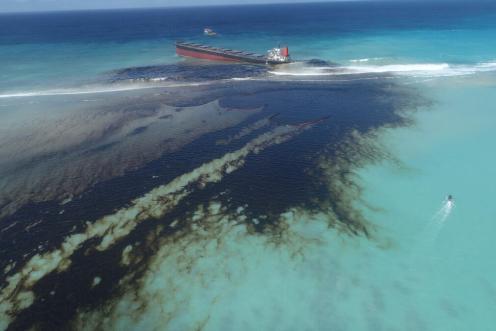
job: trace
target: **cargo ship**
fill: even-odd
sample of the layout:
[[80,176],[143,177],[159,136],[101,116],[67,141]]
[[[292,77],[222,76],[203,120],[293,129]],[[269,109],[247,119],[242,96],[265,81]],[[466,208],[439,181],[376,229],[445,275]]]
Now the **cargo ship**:
[[288,47],[284,47],[274,48],[268,51],[266,55],[257,54],[243,51],[220,48],[199,44],[188,42],[178,42],[176,44],[176,53],[181,56],[214,61],[237,62],[241,62],[261,64],[268,64],[273,65],[286,63],[290,62]]

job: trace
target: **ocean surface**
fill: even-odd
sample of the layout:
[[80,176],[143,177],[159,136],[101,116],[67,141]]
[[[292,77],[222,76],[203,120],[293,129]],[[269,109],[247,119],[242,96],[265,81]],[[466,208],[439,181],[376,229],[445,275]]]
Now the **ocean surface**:
[[[493,147],[496,137],[496,2],[361,2],[6,14],[0,16],[0,330],[482,330],[494,330],[496,323],[496,265],[492,262],[496,215],[496,158]],[[262,53],[277,45],[288,45],[294,63],[274,67],[214,63],[176,57],[174,41],[185,40]],[[218,32],[214,38],[202,35],[206,25]]]

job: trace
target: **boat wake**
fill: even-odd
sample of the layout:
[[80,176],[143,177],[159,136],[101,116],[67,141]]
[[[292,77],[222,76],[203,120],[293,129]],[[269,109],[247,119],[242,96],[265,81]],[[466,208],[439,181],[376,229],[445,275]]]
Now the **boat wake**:
[[426,228],[427,232],[427,236],[430,242],[434,242],[445,225],[446,221],[452,212],[454,207],[454,201],[448,198],[443,201],[441,206],[438,210],[432,217],[429,223]]
[[417,267],[421,264],[426,263],[432,263],[432,259],[434,259],[435,245],[441,232],[446,225],[447,221],[453,210],[455,205],[452,199],[446,198],[442,203],[438,210],[434,213],[427,224],[423,228],[419,234],[417,235],[410,254],[410,262],[408,266],[412,274]]

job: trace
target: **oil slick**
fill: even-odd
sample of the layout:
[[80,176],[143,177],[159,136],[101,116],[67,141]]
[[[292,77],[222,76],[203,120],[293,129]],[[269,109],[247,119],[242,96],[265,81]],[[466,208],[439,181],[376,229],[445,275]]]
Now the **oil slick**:
[[32,304],[35,296],[31,290],[39,281],[52,272],[61,272],[67,269],[71,263],[71,256],[89,240],[96,240],[100,242],[95,246],[96,250],[103,251],[109,248],[132,231],[140,222],[150,219],[156,219],[162,217],[169,212],[194,190],[204,188],[207,184],[218,182],[226,175],[231,173],[244,165],[246,157],[251,154],[258,154],[270,146],[283,143],[311,127],[311,125],[287,125],[277,127],[273,130],[257,137],[238,150],[224,155],[222,158],[216,159],[204,164],[198,168],[175,179],[167,185],[160,186],[132,202],[130,207],[119,210],[115,214],[106,216],[92,223],[88,223],[84,232],[71,235],[67,237],[59,248],[43,254],[38,254],[31,258],[19,272],[7,278],[8,285],[0,291],[0,296],[2,303],[0,307],[0,319],[4,324],[0,328],[4,330],[15,315]]
[[[57,200],[41,217],[43,221],[32,230],[47,229],[47,240],[38,251],[27,245],[20,258],[10,261],[0,293],[0,329],[61,328],[83,328],[82,321],[87,322],[87,328],[195,328],[224,326],[222,307],[228,306],[233,298],[241,298],[264,282],[265,273],[256,267],[261,263],[269,271],[271,263],[277,263],[281,276],[289,273],[300,291],[300,280],[310,276],[301,273],[309,263],[318,269],[318,255],[322,247],[333,249],[348,238],[380,242],[381,237],[356,205],[361,203],[361,187],[354,171],[365,164],[394,159],[376,142],[382,128],[409,125],[407,113],[419,105],[419,99],[411,91],[379,79],[348,82],[321,81],[315,82],[261,80],[211,84],[207,88],[164,90],[136,97],[143,102],[138,113],[126,105],[122,114],[131,117],[104,139],[98,138],[95,144],[81,144],[87,156],[120,152],[119,157],[138,158],[149,146],[163,152],[170,142],[163,135],[171,134],[189,137],[176,146],[177,154],[169,150],[148,168],[136,162],[136,174],[127,174],[115,181],[103,182],[99,192],[91,191],[82,197],[71,194],[63,206]],[[198,315],[188,321],[187,307],[196,306]],[[13,242],[24,239],[22,229],[9,237]],[[342,292],[344,280],[328,290]],[[54,236],[49,230],[61,225],[66,227]],[[103,113],[111,117],[115,110],[111,107]],[[221,288],[225,285],[233,296],[225,295]],[[93,213],[95,201],[103,209]],[[57,311],[56,321],[46,315]],[[155,107],[166,98],[170,103]],[[222,304],[206,309],[214,301]],[[27,225],[37,223],[38,219],[30,219]],[[194,293],[205,293],[202,300]],[[73,281],[75,276],[79,279],[75,288]]]
[[[48,116],[45,108],[51,107],[51,103],[46,100],[41,100],[34,110],[29,107],[7,117],[0,126],[0,138],[4,143],[0,145],[0,217],[13,213],[23,204],[57,199],[64,203],[100,182],[122,175],[164,155],[171,153],[203,135],[236,125],[261,111],[260,107],[245,109],[222,107],[217,99],[199,106],[183,107],[175,107],[165,104],[173,98],[167,95],[153,96],[146,94],[134,97],[118,95],[99,100],[98,104],[69,107],[63,110],[52,110]],[[65,101],[77,104],[77,99],[70,97]]]
[[259,120],[243,128],[237,133],[225,139],[221,139],[216,142],[216,144],[221,145],[227,145],[234,141],[240,140],[244,137],[249,135],[254,132],[263,128],[271,124],[272,120],[279,114],[276,114],[269,116]]
[[[288,315],[288,305],[284,305],[284,300],[289,300],[294,304],[301,298],[315,299],[319,295],[311,288],[294,290],[289,284],[298,284],[303,279],[311,282],[311,275],[303,270],[318,270],[318,256],[325,250],[338,249],[338,238],[335,233],[327,231],[326,222],[322,222],[322,217],[327,218],[325,214],[309,214],[302,210],[294,209],[280,215],[280,224],[284,224],[277,236],[252,236],[249,225],[237,222],[244,213],[233,214],[215,199],[204,206],[198,206],[189,218],[181,220],[189,224],[183,230],[168,238],[159,238],[147,244],[159,247],[151,260],[146,272],[136,283],[132,276],[120,283],[125,290],[121,296],[111,300],[99,310],[81,309],[71,324],[74,329],[89,330],[104,330],[108,329],[131,330],[141,329],[152,330],[170,329],[193,330],[264,328],[272,323],[270,307],[281,310]],[[293,320],[277,320],[277,325],[284,329],[293,325],[303,326],[312,325],[311,321]],[[264,302],[258,301],[267,290],[282,294],[287,285],[286,298],[266,295]],[[338,287],[332,281],[325,285],[326,279],[321,279],[320,285],[328,288],[330,293]],[[232,310],[227,307],[240,304],[247,309]],[[308,309],[308,305],[302,302],[299,308]],[[326,309],[330,306],[326,304],[321,309]],[[332,268],[332,261],[326,269]]]

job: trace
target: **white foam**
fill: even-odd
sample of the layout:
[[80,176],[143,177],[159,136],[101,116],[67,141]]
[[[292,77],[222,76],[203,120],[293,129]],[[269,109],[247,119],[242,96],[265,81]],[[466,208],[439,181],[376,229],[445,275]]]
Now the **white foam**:
[[243,81],[250,80],[253,78],[249,77],[235,77],[230,80],[239,81]]
[[367,58],[362,58],[364,59],[353,59],[348,61],[354,63],[361,62],[367,62],[371,59]]
[[149,80],[155,82],[160,81],[164,81],[168,80],[168,77],[158,77],[154,78],[152,78]]
[[100,87],[72,89],[61,89],[47,90],[29,91],[25,91],[15,92],[4,94],[0,94],[0,98],[10,98],[29,97],[44,96],[67,95],[92,94],[116,92],[143,89],[152,87],[138,86],[130,86],[126,87],[121,86],[117,87]]
[[354,63],[362,63],[372,61],[377,61],[385,59],[381,57],[375,57],[373,58],[367,58],[353,59],[349,60],[349,62]]
[[[296,65],[285,66],[284,69],[276,69],[268,72],[273,75],[278,76],[337,76],[363,74],[378,74],[387,73],[417,77],[436,77],[470,75],[482,72],[487,72],[496,71],[496,62],[482,62],[475,65],[453,65],[446,63],[391,64],[387,65],[361,65],[357,63],[366,63],[372,59],[364,58],[349,61],[358,64],[349,66],[330,66],[310,67],[295,63]],[[209,85],[215,81],[166,83],[167,77],[157,77],[149,80],[150,83],[144,83],[99,85],[69,88],[42,90],[22,91],[0,94],[0,99],[11,98],[66,95],[98,94],[105,93],[121,92],[162,87],[180,87]],[[249,80],[257,80],[257,78],[251,77],[235,77],[233,78],[224,80],[240,81]]]
[[[84,87],[69,89],[34,90],[32,91],[23,91],[0,94],[0,99],[13,98],[47,96],[76,95],[109,93],[129,91],[165,87],[197,86],[211,84],[211,82],[186,82],[184,83],[158,84],[141,84],[119,85],[95,86]],[[166,79],[158,78],[153,81],[156,82],[161,82]]]
[[342,74],[341,70],[337,73],[336,68],[328,67],[300,67],[295,69],[289,68],[284,71],[278,70],[273,71],[269,71],[270,74],[281,76],[329,76],[333,75]]
[[350,60],[350,62],[356,63],[355,65],[336,67],[306,67],[302,66],[286,67],[282,70],[277,69],[269,72],[274,75],[281,76],[324,76],[347,75],[360,74],[389,73],[402,76],[425,77],[435,77],[454,76],[469,75],[484,72],[496,71],[496,62],[484,62],[473,65],[454,65],[446,63],[424,63],[402,64],[370,65],[362,65],[358,63],[366,63],[371,59]]
[[371,66],[349,66],[345,69],[349,70],[367,73],[373,73],[396,72],[405,72],[422,71],[427,72],[438,71],[442,71],[450,68],[449,64],[445,63],[439,64],[395,64],[391,65]]

